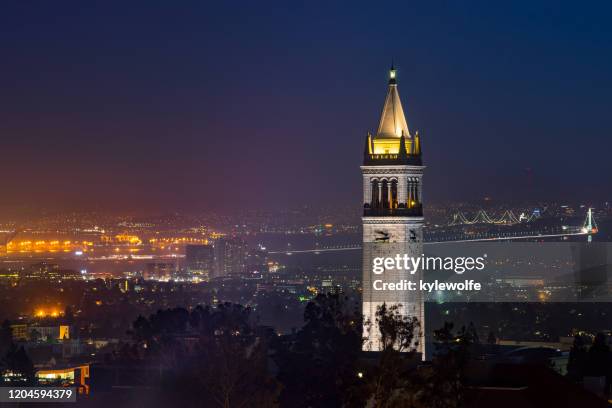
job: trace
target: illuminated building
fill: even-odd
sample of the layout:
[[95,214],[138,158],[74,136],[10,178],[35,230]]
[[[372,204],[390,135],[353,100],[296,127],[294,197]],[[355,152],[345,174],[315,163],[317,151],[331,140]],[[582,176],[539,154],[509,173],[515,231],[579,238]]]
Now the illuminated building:
[[59,277],[58,271],[60,269],[58,264],[50,264],[46,262],[40,262],[40,263],[33,265],[28,269],[25,272],[23,277],[33,279],[55,279]]
[[[363,349],[367,351],[381,351],[380,332],[376,323],[376,311],[383,303],[388,306],[397,305],[401,314],[406,316],[417,317],[424,333],[424,307],[422,295],[417,291],[378,291],[373,289],[373,281],[379,279],[385,282],[396,282],[406,279],[418,282],[423,272],[419,270],[413,274],[405,270],[387,270],[381,275],[375,275],[372,270],[373,259],[377,257],[393,257],[406,254],[410,257],[420,257],[423,252],[422,178],[424,169],[421,156],[421,141],[418,132],[410,133],[404,114],[397,87],[396,70],[391,67],[387,93],[377,133],[373,136],[368,134],[365,141],[364,160],[361,167],[363,178],[363,288],[364,344]],[[418,350],[424,357],[424,342],[422,336],[419,340]]]
[[214,261],[214,250],[212,245],[186,245],[185,250],[185,259],[187,272],[190,274],[192,278],[198,278],[202,280],[207,281],[211,278]]
[[29,339],[48,340],[46,339],[66,340],[70,339],[70,325],[58,325],[56,326],[32,326],[28,327],[28,335]]
[[115,238],[116,242],[124,244],[139,245],[142,243],[141,239],[137,236],[136,235],[124,234],[119,234],[115,236]]
[[58,281],[70,279],[79,279],[81,278],[80,274],[73,270],[61,269],[58,264],[51,264],[45,261],[33,265],[24,271],[23,270],[22,278],[26,279],[41,280]]
[[174,276],[177,271],[177,265],[172,262],[150,262],[145,265],[145,269],[144,276],[145,279],[160,280],[170,280]]
[[235,275],[242,274],[245,270],[246,265],[247,249],[246,242],[242,239],[237,237],[227,238],[223,237],[218,239],[214,242],[214,251],[215,263],[214,267],[215,273],[215,277],[220,277],[235,274]]
[[28,325],[26,324],[12,324],[10,327],[13,340],[21,341],[22,340],[26,340],[29,338],[28,331]]
[[55,367],[51,369],[41,369],[36,372],[36,376],[40,384],[60,385],[76,386],[79,394],[89,394],[89,386],[85,381],[90,378],[90,372],[88,363],[83,365],[63,367],[64,368]]
[[70,337],[70,326],[66,325],[60,325],[59,328],[59,334],[58,338],[61,339],[69,339]]

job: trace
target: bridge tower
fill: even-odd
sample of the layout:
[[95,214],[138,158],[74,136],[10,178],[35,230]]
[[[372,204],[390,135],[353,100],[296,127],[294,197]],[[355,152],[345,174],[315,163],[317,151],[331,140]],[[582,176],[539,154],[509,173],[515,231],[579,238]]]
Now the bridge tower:
[[592,208],[589,208],[582,228],[582,231],[588,234],[587,240],[588,242],[592,242],[592,234],[596,233],[598,232],[598,228],[594,218],[592,214]]
[[363,286],[364,344],[363,348],[367,351],[377,351],[382,349],[379,330],[376,321],[376,312],[381,305],[397,305],[402,315],[417,318],[420,324],[420,331],[417,350],[425,357],[424,331],[425,327],[423,298],[420,291],[376,291],[373,286],[375,280],[395,283],[404,279],[418,282],[422,275],[422,270],[412,274],[408,271],[388,270],[381,274],[373,274],[373,259],[379,257],[394,257],[398,254],[416,258],[423,255],[423,212],[422,179],[424,168],[422,161],[421,140],[418,132],[411,133],[408,128],[398,91],[396,71],[392,65],[389,72],[388,89],[378,129],[375,135],[368,133],[365,139],[364,158],[361,168],[363,177]]

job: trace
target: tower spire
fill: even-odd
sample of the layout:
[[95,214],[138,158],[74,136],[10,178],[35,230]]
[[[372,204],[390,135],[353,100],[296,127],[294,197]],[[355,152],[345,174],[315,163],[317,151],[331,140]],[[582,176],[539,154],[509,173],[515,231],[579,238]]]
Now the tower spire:
[[376,132],[375,138],[400,138],[403,133],[408,140],[411,136],[407,124],[399,95],[397,84],[396,69],[392,63],[389,73],[388,89],[377,133]]

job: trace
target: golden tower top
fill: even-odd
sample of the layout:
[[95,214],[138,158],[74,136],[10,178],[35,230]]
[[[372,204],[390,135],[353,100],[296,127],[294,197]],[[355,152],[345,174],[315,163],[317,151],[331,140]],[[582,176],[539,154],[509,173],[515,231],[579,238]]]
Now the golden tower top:
[[389,85],[377,133],[376,132],[375,138],[399,138],[403,135],[407,138],[411,138],[398,91],[396,77],[396,71],[392,65],[389,74]]

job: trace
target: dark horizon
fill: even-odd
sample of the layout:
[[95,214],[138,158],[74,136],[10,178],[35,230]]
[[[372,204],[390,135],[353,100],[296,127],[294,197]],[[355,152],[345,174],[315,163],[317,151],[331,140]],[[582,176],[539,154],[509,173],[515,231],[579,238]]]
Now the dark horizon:
[[351,7],[347,5],[298,6],[279,3],[268,8],[244,3],[237,5],[190,3],[178,5],[103,3],[95,4],[34,2],[8,4],[0,17],[3,29],[0,41],[5,51],[0,84],[2,88],[0,122],[3,157],[0,166],[3,175],[1,211],[9,213],[86,210],[164,212],[296,207],[303,205],[359,205],[361,185],[359,168],[366,132],[375,131],[385,95],[387,70],[392,59],[398,68],[399,88],[410,130],[420,130],[426,174],[425,202],[492,199],[514,201],[558,200],[584,202],[612,200],[611,181],[610,97],[612,64],[612,30],[608,27],[609,3],[578,10],[571,5],[518,3],[506,6],[483,3],[435,6],[419,3],[377,7]]

